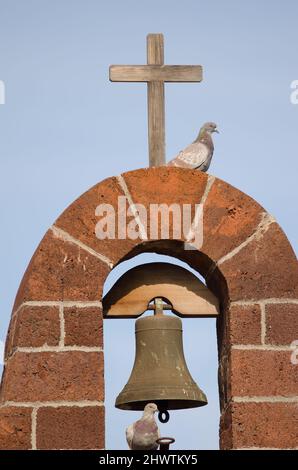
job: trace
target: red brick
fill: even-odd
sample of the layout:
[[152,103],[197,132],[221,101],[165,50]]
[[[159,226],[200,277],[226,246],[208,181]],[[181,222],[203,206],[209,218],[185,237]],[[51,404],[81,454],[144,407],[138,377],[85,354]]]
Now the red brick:
[[232,350],[231,357],[231,392],[232,396],[274,396],[282,395],[286,396],[297,395],[298,381],[298,368],[290,362],[291,355],[291,351],[237,350]]
[[219,394],[220,404],[220,409],[224,409],[230,401],[231,395],[231,383],[230,358],[228,354],[220,355],[218,373]]
[[228,406],[222,414],[221,413],[220,420],[220,448],[221,450],[225,450],[232,449],[233,447],[233,424],[232,419],[231,406]]
[[103,347],[103,327],[102,312],[101,308],[96,307],[84,308],[79,308],[73,307],[71,308],[65,308],[64,311],[65,335],[65,346],[71,346],[75,345],[82,346],[92,346]]
[[297,403],[234,403],[225,412],[221,419],[222,426],[221,431],[221,449],[234,449],[254,447],[265,448],[270,448],[291,449],[297,447],[297,433],[298,411]]
[[37,437],[37,449],[100,449],[104,448],[104,407],[65,407],[51,408],[47,407],[39,409],[37,415],[37,427],[36,431]]
[[16,352],[9,360],[5,369],[1,392],[1,399],[4,401],[14,401],[27,402],[65,400],[73,401],[80,400],[103,400],[104,393],[103,372],[103,354],[95,352],[70,351],[53,353],[48,352],[38,353],[26,353]]
[[185,250],[185,246],[183,241],[177,240],[157,240],[153,241],[150,241],[136,245],[126,258],[126,260],[134,257],[145,252],[146,253],[155,253],[162,254],[173,257],[179,259],[184,262],[204,276],[209,270],[212,264],[212,260],[210,258],[200,251],[194,250]]
[[214,261],[218,261],[221,257],[230,252],[242,243],[255,232],[257,225],[260,223],[264,209],[250,197],[222,180],[216,179],[213,184],[208,195],[204,208],[204,242],[202,250],[210,256]]
[[60,330],[59,311],[58,307],[38,306],[40,307],[27,306],[23,306],[16,316],[16,323],[13,335],[13,340],[12,349],[16,347],[39,347],[45,345],[52,346],[56,346],[59,344],[60,334]]
[[266,232],[257,239],[252,241],[231,258],[220,265],[219,268],[227,282],[231,301],[270,298],[298,298],[298,264],[294,253],[285,235],[278,225],[274,223],[270,225]]
[[16,315],[12,315],[10,321],[5,344],[4,356],[5,360],[6,360],[8,356],[11,352],[12,350],[12,346],[14,333],[16,321]]
[[200,203],[202,197],[204,193],[206,185],[208,179],[206,174],[195,170],[165,167],[140,169],[136,171],[131,171],[123,174],[127,187],[131,194],[134,203],[141,203],[147,206],[151,203],[164,203],[168,204],[175,203],[181,204],[188,203]]
[[294,340],[298,340],[298,304],[273,304],[269,305],[266,305],[266,343],[280,345],[290,345]]
[[222,303],[226,303],[226,304],[230,302],[230,296],[228,284],[226,279],[221,271],[220,267],[214,268],[214,263],[209,263],[209,269],[205,275],[206,284],[209,289],[220,299]]
[[49,230],[41,242],[34,255],[26,271],[19,289],[15,303],[14,309],[22,302],[30,300],[74,300],[78,301],[91,300],[100,300],[102,288],[106,277],[110,271],[108,265],[74,244],[61,240],[54,236],[53,232]]
[[243,306],[235,305],[230,308],[230,344],[261,344],[261,313],[259,305]]
[[23,407],[2,407],[0,410],[0,449],[5,450],[18,450],[31,449],[31,417],[32,409]]
[[[182,213],[182,204],[191,204],[192,212],[192,219],[195,213],[195,205],[199,204],[204,193],[207,181],[207,175],[199,171],[193,170],[165,167],[143,169],[136,171],[128,172],[123,175],[129,191],[135,204],[141,204],[145,206],[147,210],[148,221],[147,230],[148,238],[150,238],[150,204],[167,204],[168,206],[172,204],[180,204]],[[169,229],[169,238],[173,240],[172,217],[170,217]],[[183,235],[182,224],[181,227],[181,239],[184,239]]]
[[[125,195],[120,187],[116,178],[112,177],[107,179],[100,183],[94,186],[82,195],[69,206],[61,215],[54,224],[71,235],[96,251],[104,255],[116,263],[131,250],[137,242],[128,239],[124,240],[114,239],[98,239],[95,232],[96,225],[101,218],[95,215],[96,207],[101,204],[110,204],[115,210],[116,218],[116,235],[118,230],[117,221],[118,223],[118,197]],[[127,218],[128,223],[131,219]]]

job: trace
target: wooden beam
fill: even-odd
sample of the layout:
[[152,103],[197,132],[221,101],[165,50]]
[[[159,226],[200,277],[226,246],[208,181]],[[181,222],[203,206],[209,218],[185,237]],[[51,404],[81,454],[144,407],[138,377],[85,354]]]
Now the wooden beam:
[[[161,81],[150,81],[147,85],[148,115],[148,134],[149,156],[149,167],[165,166],[165,110],[164,83]],[[158,66],[159,70],[164,63],[164,40],[162,34],[149,34],[147,37],[147,66]]]
[[152,65],[111,65],[109,71],[109,79],[113,82],[148,82],[152,81],[173,82],[199,82],[203,80],[202,71],[202,66],[198,65],[164,65],[160,66]]
[[103,313],[106,318],[135,318],[139,316],[148,309],[149,302],[156,298],[165,298],[172,306],[172,310],[177,314],[183,317],[216,317],[220,312],[218,299],[213,294],[196,276],[184,268],[168,263],[149,263],[134,267],[117,280],[114,285],[102,300],[103,306]]
[[159,33],[152,34],[152,33],[147,35],[147,65],[151,64],[162,65],[164,64],[164,39],[163,34]]

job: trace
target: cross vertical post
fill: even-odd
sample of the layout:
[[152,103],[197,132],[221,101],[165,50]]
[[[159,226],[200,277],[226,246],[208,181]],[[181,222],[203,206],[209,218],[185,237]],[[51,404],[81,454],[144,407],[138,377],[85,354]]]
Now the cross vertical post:
[[[155,80],[147,83],[148,113],[148,134],[149,156],[149,163],[150,167],[155,166],[161,166],[165,164],[165,109],[164,86],[164,82]],[[147,39],[147,65],[164,65],[164,40],[162,34],[148,34]]]

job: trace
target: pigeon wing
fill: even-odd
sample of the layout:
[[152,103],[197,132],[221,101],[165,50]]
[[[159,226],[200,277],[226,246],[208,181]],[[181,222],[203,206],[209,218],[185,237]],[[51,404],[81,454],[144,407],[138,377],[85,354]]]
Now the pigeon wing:
[[190,168],[194,169],[196,168],[200,168],[208,158],[210,155],[210,151],[204,143],[200,142],[196,142],[191,144],[178,154],[177,157],[170,161],[168,165],[172,166]]
[[159,436],[159,430],[156,423],[153,419],[146,419],[143,418],[134,423],[133,428],[133,438],[131,444],[131,448],[134,450],[144,450],[157,449],[159,444],[156,444],[156,441]]

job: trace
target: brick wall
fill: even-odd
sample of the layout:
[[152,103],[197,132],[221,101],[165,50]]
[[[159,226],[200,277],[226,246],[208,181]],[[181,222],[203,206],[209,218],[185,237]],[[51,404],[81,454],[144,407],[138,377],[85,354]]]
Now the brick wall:
[[[219,376],[221,411],[220,435],[222,448],[297,448],[297,366],[291,363],[291,342],[298,338],[297,262],[294,253],[281,229],[270,215],[251,198],[224,182],[200,172],[173,168],[153,168],[130,172],[116,178],[108,179],[90,189],[68,208],[48,231],[34,254],[20,286],[13,309],[6,345],[5,364],[0,397],[0,449],[100,449],[104,447],[104,387],[101,296],[104,282],[112,267],[123,260],[145,251],[171,255],[185,261],[204,276],[208,286],[221,300],[221,314],[218,320]],[[102,202],[116,206],[119,195],[126,196],[132,212],[138,220],[135,204],[142,203],[147,207],[151,203],[204,204],[204,244],[200,251],[184,251],[184,240],[151,240],[145,237],[147,226],[141,229],[141,240],[98,240],[95,235],[96,218],[94,209]]]

